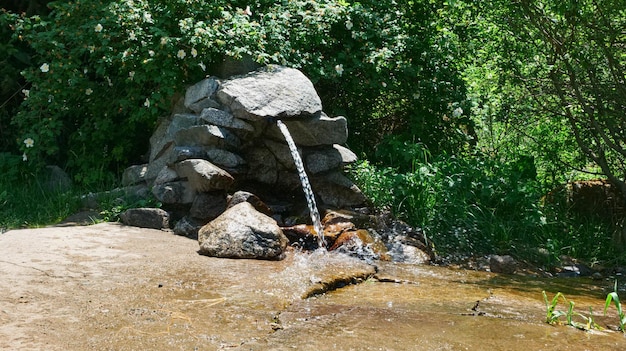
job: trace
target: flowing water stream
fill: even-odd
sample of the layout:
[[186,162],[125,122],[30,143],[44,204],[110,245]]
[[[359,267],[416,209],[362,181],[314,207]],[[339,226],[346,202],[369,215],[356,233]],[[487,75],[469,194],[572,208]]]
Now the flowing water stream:
[[295,164],[298,171],[298,175],[300,179],[307,202],[313,226],[318,236],[318,244],[320,248],[325,247],[325,243],[321,221],[319,212],[317,208],[315,197],[313,192],[307,175],[305,171],[303,162],[299,154],[294,141],[286,125],[281,120],[277,120],[277,124],[285,138],[288,145]]

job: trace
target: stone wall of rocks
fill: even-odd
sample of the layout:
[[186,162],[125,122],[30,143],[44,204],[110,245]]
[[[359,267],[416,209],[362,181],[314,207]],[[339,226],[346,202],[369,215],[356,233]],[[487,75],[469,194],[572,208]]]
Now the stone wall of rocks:
[[232,195],[239,191],[238,197],[245,196],[248,202],[257,203],[282,226],[306,222],[308,215],[304,196],[293,160],[284,138],[276,124],[277,119],[282,120],[289,129],[302,157],[320,208],[342,209],[363,206],[366,199],[360,191],[342,172],[344,166],[356,160],[356,155],[344,146],[348,136],[347,122],[345,117],[329,117],[322,110],[321,101],[309,79],[298,70],[280,66],[268,66],[246,74],[223,79],[213,77],[205,79],[187,89],[184,99],[169,118],[163,120],[151,138],[149,163],[128,168],[124,173],[123,182],[124,186],[146,185],[154,196],[173,217],[176,234],[195,236],[200,228],[222,214],[227,208]]

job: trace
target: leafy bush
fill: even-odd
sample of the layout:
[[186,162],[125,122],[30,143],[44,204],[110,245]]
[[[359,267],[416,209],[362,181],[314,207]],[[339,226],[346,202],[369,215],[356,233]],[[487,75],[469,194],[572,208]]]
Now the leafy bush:
[[412,133],[436,150],[445,149],[449,139],[455,139],[452,119],[467,118],[460,107],[464,98],[463,85],[450,61],[452,48],[433,22],[437,7],[426,1],[399,5],[392,0],[349,3],[342,1],[297,1],[279,2],[263,1],[250,5],[242,1],[137,0],[121,2],[102,0],[49,3],[52,11],[48,17],[16,18],[14,37],[28,44],[35,53],[32,67],[22,72],[30,85],[23,92],[24,103],[13,122],[19,132],[17,139],[28,162],[67,164],[78,180],[84,183],[100,182],[109,172],[138,161],[146,151],[149,136],[159,116],[167,115],[176,96],[185,86],[201,79],[226,57],[236,58],[249,57],[260,63],[277,63],[300,68],[316,83],[328,111],[332,113],[345,113],[358,131],[350,142],[359,150],[371,150],[371,144],[386,134],[404,130],[405,139]]
[[538,200],[532,179],[521,179],[512,172],[510,166],[497,163],[487,158],[450,156],[438,158],[430,163],[416,163],[414,171],[394,175],[383,188],[376,188],[376,184],[384,184],[383,180],[372,183],[371,173],[383,178],[384,174],[394,174],[394,170],[388,169],[379,174],[371,165],[361,163],[353,173],[359,185],[364,185],[364,190],[369,196],[378,197],[377,192],[391,192],[382,199],[398,214],[412,223],[424,227],[442,253],[460,253],[477,254],[511,249],[510,245],[513,240],[518,238],[521,231],[527,230],[524,226],[536,227],[540,225],[541,213],[534,203]]

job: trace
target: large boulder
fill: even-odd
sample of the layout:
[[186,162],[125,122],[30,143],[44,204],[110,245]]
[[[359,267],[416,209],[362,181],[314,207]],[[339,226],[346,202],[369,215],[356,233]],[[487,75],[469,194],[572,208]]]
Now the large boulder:
[[249,202],[241,202],[227,210],[217,218],[201,228],[198,234],[198,239],[200,247],[199,253],[205,255],[216,257],[233,258],[264,259],[281,259],[288,243],[288,239],[277,224],[275,220],[259,212]]
[[279,66],[268,66],[246,75],[222,82],[216,94],[218,102],[229,107],[235,117],[251,120],[274,118],[283,118],[287,119],[296,117],[309,116],[319,113],[322,109],[321,101],[311,81],[301,72],[295,69]]

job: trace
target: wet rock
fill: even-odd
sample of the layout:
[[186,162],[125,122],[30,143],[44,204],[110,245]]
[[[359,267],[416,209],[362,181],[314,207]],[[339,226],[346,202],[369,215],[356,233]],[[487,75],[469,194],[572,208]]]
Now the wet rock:
[[391,261],[395,262],[411,264],[426,264],[431,261],[431,257],[427,253],[415,246],[407,245],[400,242],[395,242],[388,245],[392,247],[388,250],[388,256]]
[[222,190],[226,189],[232,185],[234,181],[234,178],[224,170],[214,165],[208,161],[200,159],[190,159],[179,162],[174,166],[178,175],[183,178],[187,178],[191,187],[198,192],[207,192],[217,190]]
[[222,104],[229,107],[235,117],[250,120],[272,118],[290,118],[302,116],[309,116],[322,111],[321,101],[309,79],[301,72],[295,69],[279,66],[269,66],[235,79],[223,81],[217,92],[217,100]]
[[354,256],[365,259],[374,259],[389,260],[388,250],[384,244],[380,239],[373,236],[365,229],[345,231],[338,236],[334,243],[329,249],[329,251],[339,250]]
[[156,208],[133,208],[125,211],[120,215],[121,221],[126,225],[143,228],[160,229],[165,229],[169,228],[169,214],[164,210]]
[[226,210],[226,194],[222,191],[215,192],[206,192],[197,194],[189,211],[190,215],[195,218],[205,220],[205,222],[216,218]]
[[509,255],[491,255],[489,262],[490,271],[494,273],[514,274],[517,269],[519,265],[517,261],[513,257]]
[[230,208],[217,218],[201,228],[198,234],[198,239],[200,247],[199,254],[217,257],[234,258],[269,259],[282,259],[284,251],[287,246],[288,240],[278,226],[275,220],[255,210],[249,202],[243,202]]
[[583,264],[577,263],[572,263],[574,264],[564,265],[559,268],[557,274],[556,272],[557,277],[569,278],[574,277],[585,277],[590,276],[594,273],[592,269],[587,266]]

